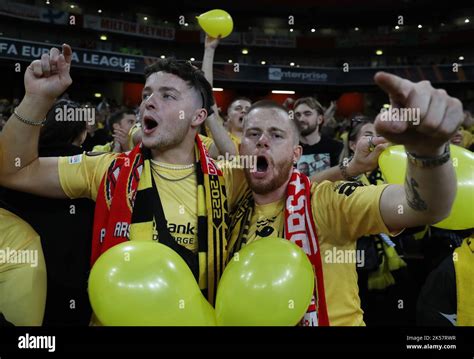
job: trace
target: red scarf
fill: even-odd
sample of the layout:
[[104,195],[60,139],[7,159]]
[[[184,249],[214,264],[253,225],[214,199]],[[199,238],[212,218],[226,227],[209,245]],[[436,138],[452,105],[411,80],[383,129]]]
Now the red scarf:
[[140,175],[143,169],[143,165],[144,157],[141,151],[141,145],[137,145],[131,152],[120,154],[111,164],[107,172],[102,179],[100,184],[96,202],[93,233],[91,260],[91,267],[100,255],[110,248],[129,239],[129,235],[133,204],[138,186]]
[[295,169],[292,174],[287,189],[287,195],[284,212],[285,218],[285,238],[296,244],[304,250],[313,266],[316,277],[316,282],[315,291],[310,306],[301,323],[305,326],[329,326],[329,321],[325,296],[323,272],[321,256],[316,230],[311,207],[311,184],[309,178]]

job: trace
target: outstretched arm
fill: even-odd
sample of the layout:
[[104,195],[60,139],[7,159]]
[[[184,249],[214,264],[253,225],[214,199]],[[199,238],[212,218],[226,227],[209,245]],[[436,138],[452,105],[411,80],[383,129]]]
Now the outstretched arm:
[[434,89],[428,81],[415,83],[384,72],[376,74],[375,81],[390,97],[392,108],[397,109],[403,108],[397,121],[379,115],[375,123],[376,131],[392,142],[404,145],[409,157],[405,181],[405,185],[391,185],[383,192],[380,202],[381,215],[385,223],[390,230],[397,230],[403,228],[436,223],[449,215],[456,193],[456,180],[452,163],[444,153],[449,140],[460,124],[463,116],[462,105],[458,99],[449,96],[444,90]]
[[50,197],[66,198],[59,181],[57,158],[38,158],[38,145],[41,123],[59,95],[63,93],[72,82],[69,72],[72,55],[72,51],[69,45],[63,45],[62,54],[57,48],[52,48],[49,54],[43,54],[40,60],[34,60],[26,70],[24,78],[25,88],[25,96],[5,126],[0,138],[0,184],[14,189]]

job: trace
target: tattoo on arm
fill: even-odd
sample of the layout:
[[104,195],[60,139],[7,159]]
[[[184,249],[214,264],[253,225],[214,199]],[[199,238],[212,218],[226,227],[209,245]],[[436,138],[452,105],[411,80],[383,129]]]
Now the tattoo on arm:
[[421,197],[417,189],[419,185],[415,179],[407,175],[405,181],[405,191],[408,205],[415,211],[423,211],[427,210],[427,205],[425,201]]

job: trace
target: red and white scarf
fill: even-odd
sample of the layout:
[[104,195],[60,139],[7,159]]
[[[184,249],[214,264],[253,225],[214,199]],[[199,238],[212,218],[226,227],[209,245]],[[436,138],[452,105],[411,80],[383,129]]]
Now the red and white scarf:
[[311,185],[309,178],[298,171],[294,169],[287,188],[287,195],[284,212],[285,224],[285,238],[296,244],[304,250],[313,266],[316,279],[315,288],[310,307],[303,318],[302,325],[307,326],[329,325],[329,321],[325,296],[323,272],[320,249],[316,232],[315,224],[311,208],[311,195],[310,191]]

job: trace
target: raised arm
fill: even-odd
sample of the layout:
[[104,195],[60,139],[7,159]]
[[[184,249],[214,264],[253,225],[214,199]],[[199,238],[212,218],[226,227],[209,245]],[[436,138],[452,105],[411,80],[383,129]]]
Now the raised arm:
[[[344,180],[348,180],[361,174],[372,171],[377,168],[379,156],[388,145],[387,140],[382,137],[375,137],[363,136],[357,143],[354,155],[352,159],[344,159],[341,165],[332,167],[314,174],[310,177],[311,182],[320,183],[325,180],[333,181]],[[373,150],[370,146],[370,140],[374,146]]]
[[[237,155],[237,150],[228,133],[222,125],[223,121],[219,117],[217,106],[214,105],[213,110],[215,112],[206,119],[206,124],[212,135],[215,144],[208,150],[211,157],[216,159],[220,155],[225,155],[225,153],[229,153],[229,155]],[[205,41],[205,47],[202,65],[202,69],[208,82],[213,86],[213,69],[215,49],[217,48],[220,38],[213,38],[206,34]]]
[[57,158],[38,158],[38,141],[42,122],[58,96],[62,94],[72,82],[69,72],[72,55],[72,51],[69,45],[63,45],[62,54],[58,49],[52,48],[49,54],[43,54],[40,60],[33,61],[26,70],[24,78],[25,90],[25,96],[5,126],[0,136],[0,184],[10,188],[50,197],[66,198],[59,181]]
[[447,152],[449,140],[460,124],[463,117],[462,104],[458,99],[451,97],[443,89],[434,89],[428,81],[415,83],[384,72],[376,74],[375,81],[390,97],[392,108],[403,108],[397,122],[394,117],[387,119],[379,115],[375,123],[376,131],[392,142],[404,145],[409,157],[405,181],[405,185],[391,185],[383,192],[380,202],[381,214],[385,223],[390,230],[397,230],[403,228],[436,223],[449,215],[456,193],[456,179],[452,163]]
[[219,117],[217,106],[214,103],[213,109],[214,113],[206,118],[206,125],[211,133],[214,143],[209,150],[210,156],[215,159],[220,155],[225,156],[226,152],[230,155],[237,155],[237,149],[234,143],[233,143],[229,134],[223,126],[222,123],[223,122]]
[[324,114],[324,119],[327,121],[332,120],[337,109],[337,106],[336,101],[331,101],[329,106],[326,110]]
[[202,69],[208,82],[213,86],[213,69],[215,49],[217,48],[219,42],[219,38],[213,38],[206,34],[205,41],[205,46],[203,60],[202,65]]

